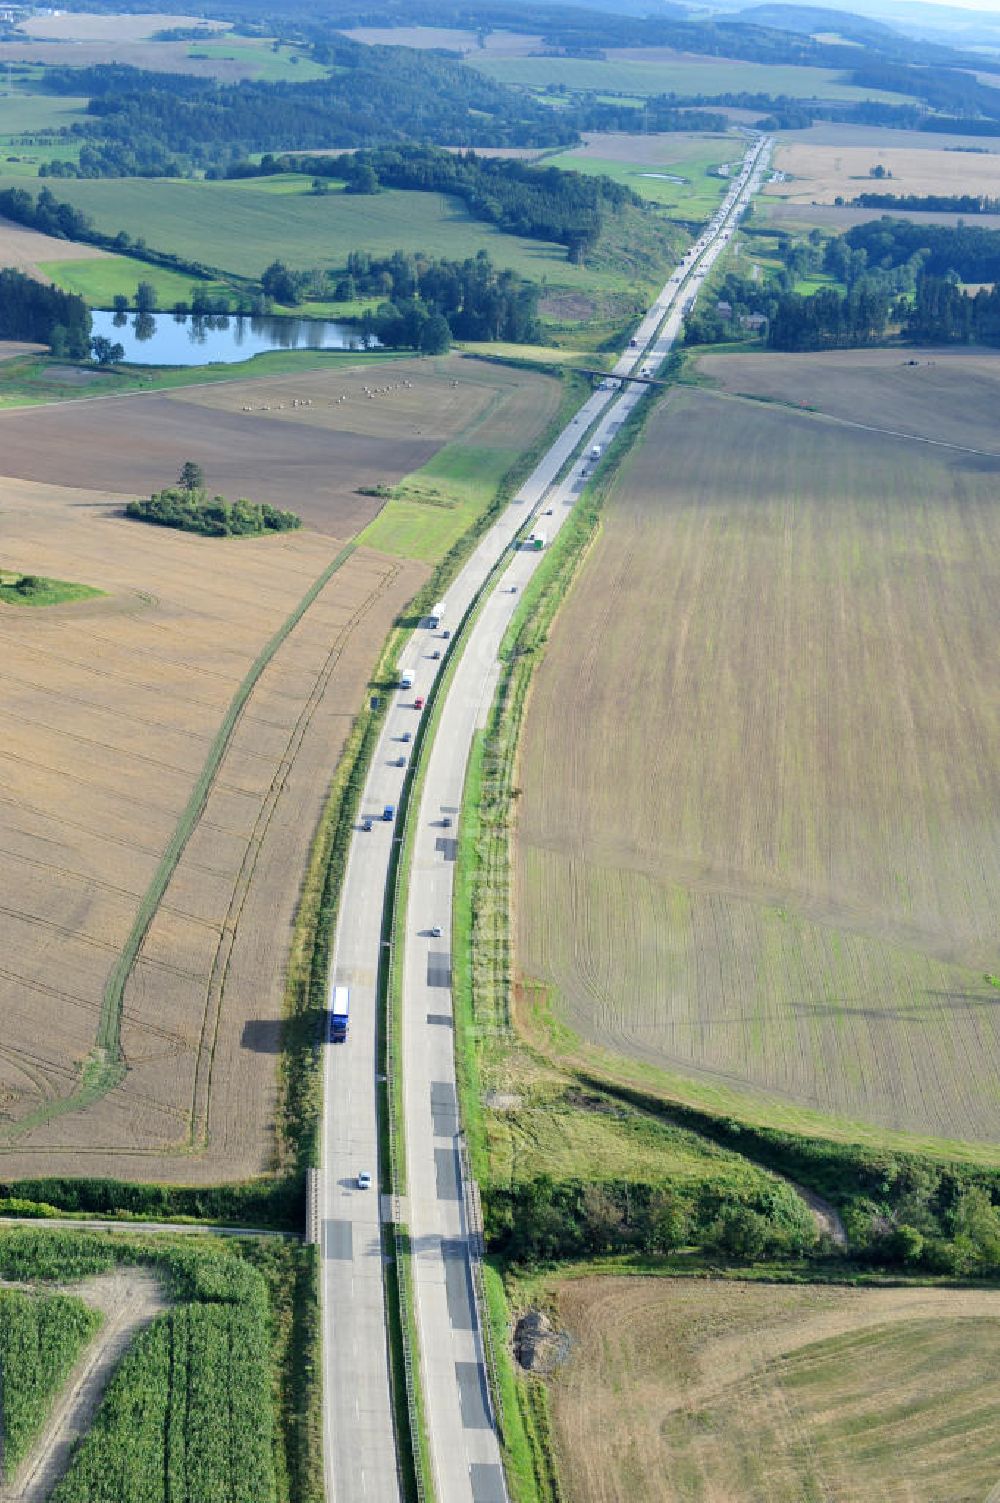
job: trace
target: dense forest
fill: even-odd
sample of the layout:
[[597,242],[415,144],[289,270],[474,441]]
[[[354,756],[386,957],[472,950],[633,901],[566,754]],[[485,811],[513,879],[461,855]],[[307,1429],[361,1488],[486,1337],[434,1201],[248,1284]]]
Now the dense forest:
[[784,294],[779,298],[768,328],[767,343],[770,348],[785,351],[803,351],[864,346],[878,341],[885,336],[891,305],[890,296],[862,279],[844,295],[833,288],[823,288],[812,295]]
[[379,261],[360,251],[349,255],[346,275],[336,286],[335,295],[339,301],[361,296],[381,296],[387,300],[374,312],[363,315],[362,331],[388,347],[411,347],[435,354],[447,348],[452,336],[466,340],[530,342],[538,338],[538,286],[494,267],[485,251],[462,262],[427,258],[398,252]]
[[480,158],[473,153],[451,153],[435,147],[403,146],[370,152],[320,157],[277,157],[265,154],[258,167],[248,161],[234,164],[229,174],[238,177],[294,170],[319,179],[328,178],[346,181],[349,193],[374,193],[382,187],[449,193],[463,200],[474,217],[517,235],[566,245],[571,260],[581,262],[600,236],[608,219],[630,204],[641,209],[645,204],[634,192],[608,178],[549,168],[537,168],[519,161]]
[[0,274],[0,338],[48,344],[55,355],[85,360],[90,352],[91,317],[82,299],[36,281],[12,269],[1,269]]
[[980,226],[960,225],[953,227],[918,223],[886,217],[854,227],[838,238],[852,252],[865,255],[868,271],[895,269],[918,258],[924,273],[937,276],[955,273],[959,280],[970,282],[989,282],[1000,280],[1000,232]]
[[70,134],[84,139],[83,173],[98,175],[171,174],[190,166],[207,167],[256,151],[368,146],[411,138],[474,145],[558,145],[576,140],[576,127],[558,112],[445,57],[409,49],[366,47],[340,36],[325,43],[323,60],[333,69],[329,77],[302,84],[246,82],[229,86],[187,75],[146,72],[115,64],[46,70],[46,86],[61,94],[88,96],[88,120],[72,127]]
[[913,306],[906,324],[907,335],[918,343],[980,343],[992,345],[1000,344],[1000,290],[980,288],[973,294],[966,292],[948,277],[924,276],[919,281]]

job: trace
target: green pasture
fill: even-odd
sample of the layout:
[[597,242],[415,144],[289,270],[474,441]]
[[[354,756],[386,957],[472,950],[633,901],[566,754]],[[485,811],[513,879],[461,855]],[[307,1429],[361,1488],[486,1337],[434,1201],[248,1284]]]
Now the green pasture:
[[66,603],[101,596],[104,592],[91,586],[39,576],[23,575],[18,571],[12,572],[0,569],[0,602],[14,606],[41,607]]
[[245,44],[229,35],[225,40],[214,42],[198,42],[192,46],[187,55],[192,59],[231,60],[253,66],[255,79],[265,82],[280,82],[303,83],[326,77],[328,70],[296,49],[283,46],[276,51],[270,46],[248,40]]
[[[485,249],[495,264],[541,283],[544,291],[571,291],[594,297],[622,293],[635,300],[650,290],[677,247],[664,240],[662,225],[632,211],[617,222],[585,267],[571,265],[562,246],[508,234],[473,218],[458,199],[441,194],[391,190],[371,196],[311,192],[308,178],[290,176],[235,182],[152,179],[66,179],[53,186],[57,196],[89,215],[100,232],[113,235],[122,230],[156,248],[213,267],[236,278],[257,279],[272,260],[281,259],[297,269],[342,269],[351,250],[363,249],[378,257],[399,250],[465,260]],[[118,262],[117,272],[129,278],[123,285],[110,258],[59,270],[60,286],[72,283],[94,304],[135,288],[127,258]],[[149,270],[148,279],[163,288],[161,304],[188,298],[194,278]],[[345,308],[310,306],[309,313],[345,313]],[[0,189],[18,181],[0,177]]]
[[358,540],[385,553],[432,562],[442,557],[472,523],[482,508],[487,505],[501,479],[517,457],[517,449],[466,447],[460,443],[448,445],[398,487],[395,494]]
[[[718,137],[710,146],[705,144],[697,155],[663,163],[628,163],[583,155],[572,150],[549,160],[547,164],[591,175],[604,175],[622,184],[649,201],[676,212],[686,219],[710,218],[729,186],[727,180],[711,174],[722,164],[738,161],[741,155],[740,141],[734,137]],[[686,182],[678,183],[664,180],[669,176],[684,178]]]
[[81,97],[44,95],[27,92],[0,93],[0,141],[6,142],[7,138],[57,130],[68,127],[85,119],[86,98]]
[[686,60],[680,57],[663,61],[594,60],[556,57],[527,57],[505,58],[472,55],[465,61],[499,82],[542,91],[561,84],[570,89],[645,97],[671,92],[684,95],[750,92],[851,102],[869,99],[897,104],[909,96],[858,87],[844,82],[838,70],[790,65],[724,60]]
[[485,249],[497,265],[533,278],[586,289],[594,285],[595,273],[570,265],[563,247],[506,234],[472,218],[460,201],[440,194],[390,190],[372,196],[350,195],[337,191],[315,196],[306,177],[226,182],[136,179],[64,180],[53,186],[57,196],[89,214],[100,231],[111,234],[123,230],[160,250],[198,261],[238,276],[256,278],[273,259],[280,258],[296,269],[343,267],[350,251],[362,248],[377,256],[399,249],[461,259]]
[[40,263],[40,269],[65,291],[79,295],[93,308],[111,308],[116,295],[123,294],[133,304],[138,283],[142,281],[152,284],[156,290],[159,309],[169,310],[177,301],[189,302],[195,288],[209,295],[225,294],[233,290],[223,282],[209,281],[178,273],[127,256],[109,255],[101,258]]

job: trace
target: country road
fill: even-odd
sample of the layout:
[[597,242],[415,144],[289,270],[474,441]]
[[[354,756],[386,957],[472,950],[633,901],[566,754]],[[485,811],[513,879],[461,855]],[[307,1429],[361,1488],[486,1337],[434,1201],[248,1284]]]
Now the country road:
[[[381,1221],[397,1215],[410,1231],[420,1373],[437,1503],[505,1503],[507,1495],[486,1372],[474,1275],[479,1252],[473,1191],[463,1177],[452,1035],[450,924],[456,823],[472,736],[488,712],[497,675],[499,642],[542,553],[510,545],[542,508],[550,541],[581,494],[591,445],[607,446],[648,388],[618,387],[612,378],[659,367],[680,332],[684,306],[697,292],[763,175],[771,142],[754,140],[721,208],[662,290],[634,334],[635,343],[558,437],[506,511],[478,545],[447,593],[447,615],[440,630],[417,629],[399,663],[413,674],[413,688],[394,692],[363,795],[361,814],[372,818],[371,829],[359,825],[351,842],[332,954],[330,983],[351,988],[348,1041],[325,1046],[324,1158],[320,1203],[323,1316],[324,1452],[328,1495],[335,1503],[389,1503],[400,1496],[389,1382]],[[402,1082],[404,1095],[407,1203],[392,1209],[379,1193],[378,1048],[377,985],[382,956],[383,909],[393,841],[402,838],[395,818],[379,818],[386,804],[398,807],[406,769],[398,766],[422,715],[414,700],[425,698],[443,664],[443,630],[456,626],[504,558],[509,564],[464,638],[452,646],[462,654],[444,700],[419,805],[410,811],[416,836],[407,912],[397,915],[395,942],[403,978]],[[362,1169],[373,1175],[373,1188],[357,1187]]]

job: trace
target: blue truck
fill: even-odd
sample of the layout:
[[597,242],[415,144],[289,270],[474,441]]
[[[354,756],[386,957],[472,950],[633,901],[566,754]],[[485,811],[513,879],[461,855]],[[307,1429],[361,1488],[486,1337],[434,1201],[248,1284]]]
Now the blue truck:
[[332,990],[330,1002],[330,1036],[331,1042],[345,1042],[348,1034],[350,993],[348,987],[340,986],[335,986]]

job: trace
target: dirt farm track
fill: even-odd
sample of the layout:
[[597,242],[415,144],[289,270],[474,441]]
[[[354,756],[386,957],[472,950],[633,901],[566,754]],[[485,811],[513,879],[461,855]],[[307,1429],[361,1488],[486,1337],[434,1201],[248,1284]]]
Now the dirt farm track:
[[[999,1053],[1000,723],[995,646],[1000,628],[1000,463],[994,417],[1000,397],[1000,358],[977,355],[909,366],[892,351],[827,356],[712,357],[701,367],[727,390],[676,389],[657,410],[617,480],[599,536],[553,628],[529,706],[519,773],[518,917],[521,972],[550,991],[556,1009],[587,1042],[693,1082],[701,1094],[733,1090],[790,1122],[797,1110],[918,1135],[995,1142],[1000,1129],[995,1063]],[[959,448],[890,435],[906,432]]]
[[[526,384],[542,381],[550,408],[545,379],[471,362],[424,361],[226,384],[172,395],[100,399],[0,414],[0,566],[95,586],[103,596],[43,610],[0,604],[0,693],[5,711],[0,779],[0,1178],[73,1172],[206,1183],[252,1176],[273,1162],[278,1049],[289,943],[307,854],[337,760],[390,624],[426,577],[427,566],[347,544],[381,505],[355,488],[400,479],[451,438],[481,431],[480,420],[522,412]],[[125,1081],[95,1103],[64,1111],[93,1059],[107,984],[214,746],[233,696],[261,651],[317,586],[318,591],[261,672],[226,744],[203,806],[128,974],[120,1022]],[[211,489],[294,507],[313,526],[263,539],[210,540],[126,520],[121,500],[171,481],[189,456],[203,463]]]

